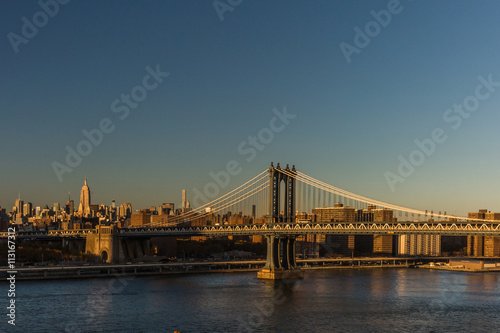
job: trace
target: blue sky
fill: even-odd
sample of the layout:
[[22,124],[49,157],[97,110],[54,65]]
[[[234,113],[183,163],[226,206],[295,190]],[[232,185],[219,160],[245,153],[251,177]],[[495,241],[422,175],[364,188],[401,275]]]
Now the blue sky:
[[[391,14],[391,21],[347,62],[339,44],[343,42],[354,45],[355,27],[362,29],[375,18],[369,13],[387,9],[389,1],[245,1],[224,14],[221,22],[212,1],[72,1],[64,5],[24,44],[19,44],[17,54],[8,36],[10,32],[22,36],[23,16],[30,22],[41,8],[37,1],[7,1],[0,3],[0,31],[4,36],[0,45],[1,174],[0,206],[11,209],[19,191],[23,199],[37,205],[65,202],[69,191],[76,202],[86,173],[95,203],[131,202],[134,209],[167,202],[180,203],[181,189],[201,188],[211,180],[209,172],[223,170],[230,159],[240,162],[243,172],[232,179],[228,188],[235,187],[267,168],[271,161],[295,164],[299,170],[333,185],[376,199],[418,209],[463,213],[483,208],[500,212],[498,167],[500,88],[492,93],[455,131],[443,118],[445,111],[475,93],[479,76],[500,81],[498,32],[500,3],[463,1],[400,1],[398,14]],[[413,173],[391,189],[384,175],[387,171],[397,175],[400,155],[406,158],[417,148],[413,140],[430,138],[434,128],[442,128],[448,137]],[[107,117],[115,126],[80,164],[58,180],[51,163],[65,161],[67,145],[75,149],[84,136],[81,131],[94,129]],[[282,110],[297,116],[249,163],[238,151],[239,144],[269,125],[274,109]],[[123,121],[111,110],[111,103],[142,83],[147,69],[157,67],[169,73]]]

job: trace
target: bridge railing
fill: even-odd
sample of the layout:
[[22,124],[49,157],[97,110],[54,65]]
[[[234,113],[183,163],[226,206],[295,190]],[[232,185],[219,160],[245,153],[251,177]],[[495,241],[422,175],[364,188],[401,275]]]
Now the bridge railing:
[[[60,230],[38,231],[16,231],[15,236],[17,238],[32,238],[55,237],[66,237],[64,236],[71,237],[71,236],[78,237],[84,237],[89,234],[93,233],[95,231],[92,229],[79,229],[75,230]],[[7,238],[9,234],[8,232],[0,232],[0,238]]]
[[456,235],[489,235],[500,236],[500,223],[480,223],[458,222],[330,222],[328,223],[286,223],[264,224],[231,225],[215,226],[177,227],[168,227],[121,229],[118,232],[119,236],[144,235],[157,235],[162,234],[169,235],[204,235],[208,236],[225,235],[251,235],[280,234],[294,234],[298,235],[311,234],[433,234]]
[[[500,223],[445,222],[422,222],[408,221],[406,222],[331,222],[315,223],[311,222],[293,223],[258,224],[234,225],[179,227],[142,227],[117,229],[118,236],[146,236],[165,235],[178,236],[203,235],[207,236],[256,235],[279,234],[288,235],[323,234],[428,234],[455,235],[483,235],[500,236]],[[94,228],[81,230],[51,230],[47,232],[17,232],[15,237],[24,238],[63,237],[84,237],[95,232]],[[1,232],[0,238],[8,238],[8,232]]]

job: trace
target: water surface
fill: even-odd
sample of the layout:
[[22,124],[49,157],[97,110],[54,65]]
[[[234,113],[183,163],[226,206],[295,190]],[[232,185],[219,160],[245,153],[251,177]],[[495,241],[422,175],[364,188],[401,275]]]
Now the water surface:
[[[500,273],[471,273],[438,271],[419,269],[363,269],[359,270],[332,270],[308,271],[303,280],[273,282],[256,280],[256,273],[150,277],[120,277],[109,279],[63,280],[18,282],[16,302],[16,330],[29,332],[164,332],[296,332],[498,332],[500,325]],[[11,328],[4,319],[3,327]],[[7,284],[0,284],[3,289]]]

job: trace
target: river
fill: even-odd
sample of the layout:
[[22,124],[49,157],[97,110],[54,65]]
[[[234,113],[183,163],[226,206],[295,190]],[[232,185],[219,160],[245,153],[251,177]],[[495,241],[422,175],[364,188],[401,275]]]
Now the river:
[[[257,280],[256,273],[212,274],[178,276],[124,277],[74,280],[18,281],[16,287],[16,327],[9,326],[5,315],[0,331],[47,332],[191,332],[472,332],[500,332],[500,273],[470,273],[417,269],[377,269],[307,271],[303,280],[281,281],[277,282]],[[0,288],[8,289],[6,284],[0,284]]]

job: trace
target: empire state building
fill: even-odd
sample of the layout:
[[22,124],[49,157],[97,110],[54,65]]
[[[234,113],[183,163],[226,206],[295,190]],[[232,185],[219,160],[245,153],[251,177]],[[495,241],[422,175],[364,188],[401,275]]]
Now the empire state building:
[[84,185],[81,190],[80,199],[79,209],[78,210],[82,217],[89,217],[91,214],[90,205],[91,203],[90,190],[87,184],[87,180],[85,176],[85,178]]

